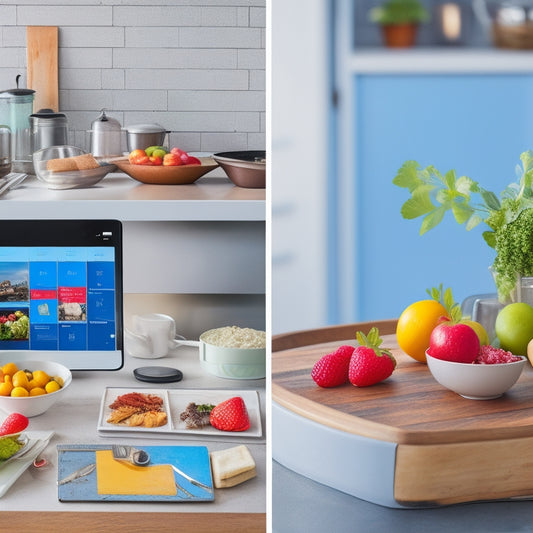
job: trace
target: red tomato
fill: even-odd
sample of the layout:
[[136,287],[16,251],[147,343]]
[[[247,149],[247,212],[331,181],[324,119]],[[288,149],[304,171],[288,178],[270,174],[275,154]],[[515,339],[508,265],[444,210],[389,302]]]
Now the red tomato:
[[187,160],[185,164],[192,165],[201,165],[201,161],[197,158],[193,156],[188,155],[188,156]]

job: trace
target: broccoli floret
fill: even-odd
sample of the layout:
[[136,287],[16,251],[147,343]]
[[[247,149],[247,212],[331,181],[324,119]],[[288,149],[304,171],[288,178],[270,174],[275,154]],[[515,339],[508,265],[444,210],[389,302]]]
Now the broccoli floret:
[[495,249],[497,254],[492,266],[499,297],[503,301],[508,301],[516,285],[518,275],[527,276],[533,276],[533,209],[525,209],[513,222],[503,225],[495,234]]

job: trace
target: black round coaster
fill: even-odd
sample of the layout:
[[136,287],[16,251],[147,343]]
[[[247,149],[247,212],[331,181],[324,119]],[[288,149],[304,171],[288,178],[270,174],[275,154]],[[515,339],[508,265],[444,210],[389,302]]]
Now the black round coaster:
[[140,381],[155,383],[168,383],[181,381],[183,377],[183,373],[179,370],[171,367],[153,366],[147,366],[134,369],[133,373],[136,379]]

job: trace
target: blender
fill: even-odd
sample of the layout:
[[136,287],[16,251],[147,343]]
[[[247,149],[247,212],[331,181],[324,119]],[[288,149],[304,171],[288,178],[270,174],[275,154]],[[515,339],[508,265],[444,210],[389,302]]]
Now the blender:
[[18,88],[20,74],[16,78],[17,88],[5,90],[0,92],[0,123],[8,126],[11,131],[11,147],[12,171],[16,172],[33,173],[31,133],[30,116],[33,112],[34,90],[25,88]]

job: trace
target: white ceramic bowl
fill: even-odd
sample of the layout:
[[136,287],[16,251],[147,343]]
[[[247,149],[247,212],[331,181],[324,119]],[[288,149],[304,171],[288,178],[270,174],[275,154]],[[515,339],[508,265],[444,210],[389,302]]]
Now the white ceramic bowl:
[[516,383],[528,359],[522,356],[520,361],[497,364],[469,364],[446,361],[432,357],[426,352],[426,358],[428,367],[435,380],[443,386],[468,399],[486,400],[500,397]]
[[30,417],[37,416],[45,412],[52,407],[69,386],[72,380],[72,374],[68,368],[58,363],[49,361],[29,361],[23,360],[17,361],[14,357],[7,360],[1,360],[0,367],[9,362],[14,362],[20,370],[25,369],[32,371],[39,370],[43,370],[50,376],[60,376],[64,381],[63,387],[55,392],[43,395],[30,397],[22,397],[0,396],[0,409],[8,414],[15,412]]

